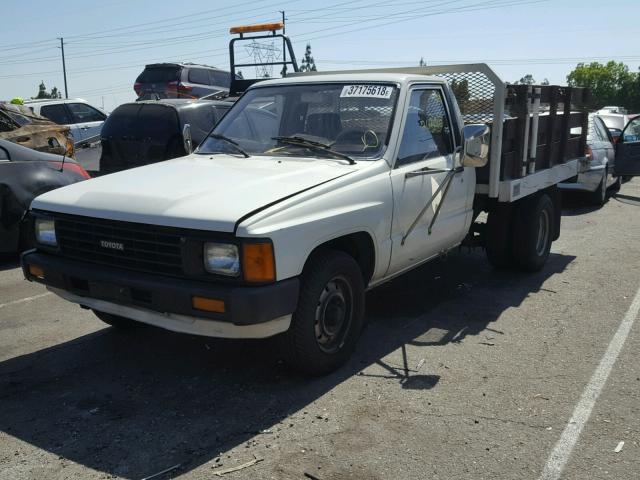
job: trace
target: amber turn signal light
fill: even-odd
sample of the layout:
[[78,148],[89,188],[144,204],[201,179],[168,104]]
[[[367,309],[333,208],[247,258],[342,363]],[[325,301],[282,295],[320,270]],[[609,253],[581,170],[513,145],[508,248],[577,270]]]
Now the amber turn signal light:
[[194,309],[212,312],[219,313],[225,313],[225,303],[223,300],[207,298],[206,297],[192,296],[192,305]]
[[42,267],[35,265],[29,265],[29,272],[32,276],[40,279],[44,279],[44,271]]
[[244,243],[242,251],[242,267],[245,281],[252,282],[266,282],[275,281],[275,262],[274,258],[273,247],[271,243]]

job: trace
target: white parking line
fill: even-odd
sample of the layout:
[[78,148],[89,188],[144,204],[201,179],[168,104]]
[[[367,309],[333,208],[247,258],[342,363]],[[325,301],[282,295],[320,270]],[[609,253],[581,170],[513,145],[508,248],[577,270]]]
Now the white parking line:
[[47,296],[48,296],[53,294],[50,292],[47,292],[33,296],[20,299],[12,301],[6,303],[0,304],[0,309],[9,306],[13,305],[27,302],[41,298]]
[[541,475],[539,480],[555,480],[559,479],[585,424],[588,420],[599,396],[621,351],[640,310],[640,288],[636,294],[623,320],[611,341],[601,361],[585,389],[576,407],[570,420],[550,456]]

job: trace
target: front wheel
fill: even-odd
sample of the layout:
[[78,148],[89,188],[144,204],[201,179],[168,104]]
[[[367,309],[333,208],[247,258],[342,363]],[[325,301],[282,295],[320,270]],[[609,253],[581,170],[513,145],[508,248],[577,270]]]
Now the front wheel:
[[514,261],[521,270],[532,272],[538,271],[544,266],[550,253],[551,244],[554,237],[554,221],[555,209],[554,204],[549,195],[543,194],[526,200],[519,205],[516,215],[514,234]]
[[297,308],[293,315],[290,329],[279,337],[280,345],[286,361],[290,367],[305,374],[318,375],[327,374],[345,363],[353,351],[362,328],[364,309],[364,283],[361,271],[355,260],[344,252],[328,250],[314,254],[305,267],[301,280],[301,289]]

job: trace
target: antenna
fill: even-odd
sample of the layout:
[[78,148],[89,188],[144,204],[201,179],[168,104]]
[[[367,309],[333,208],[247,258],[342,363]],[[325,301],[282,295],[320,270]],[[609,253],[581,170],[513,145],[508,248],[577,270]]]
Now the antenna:
[[66,148],[65,151],[63,154],[63,156],[61,164],[60,172],[62,172],[64,171],[64,167],[66,156]]

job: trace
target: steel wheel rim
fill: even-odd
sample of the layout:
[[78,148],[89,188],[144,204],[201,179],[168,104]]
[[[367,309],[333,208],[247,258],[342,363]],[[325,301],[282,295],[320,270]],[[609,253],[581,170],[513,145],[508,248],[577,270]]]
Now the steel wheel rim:
[[547,245],[549,236],[549,232],[550,220],[548,211],[544,208],[540,213],[538,226],[538,230],[536,246],[536,252],[538,256],[544,255]]
[[343,276],[335,276],[324,287],[318,299],[315,316],[315,335],[318,346],[325,353],[335,353],[343,346],[353,318],[353,293],[349,282]]

